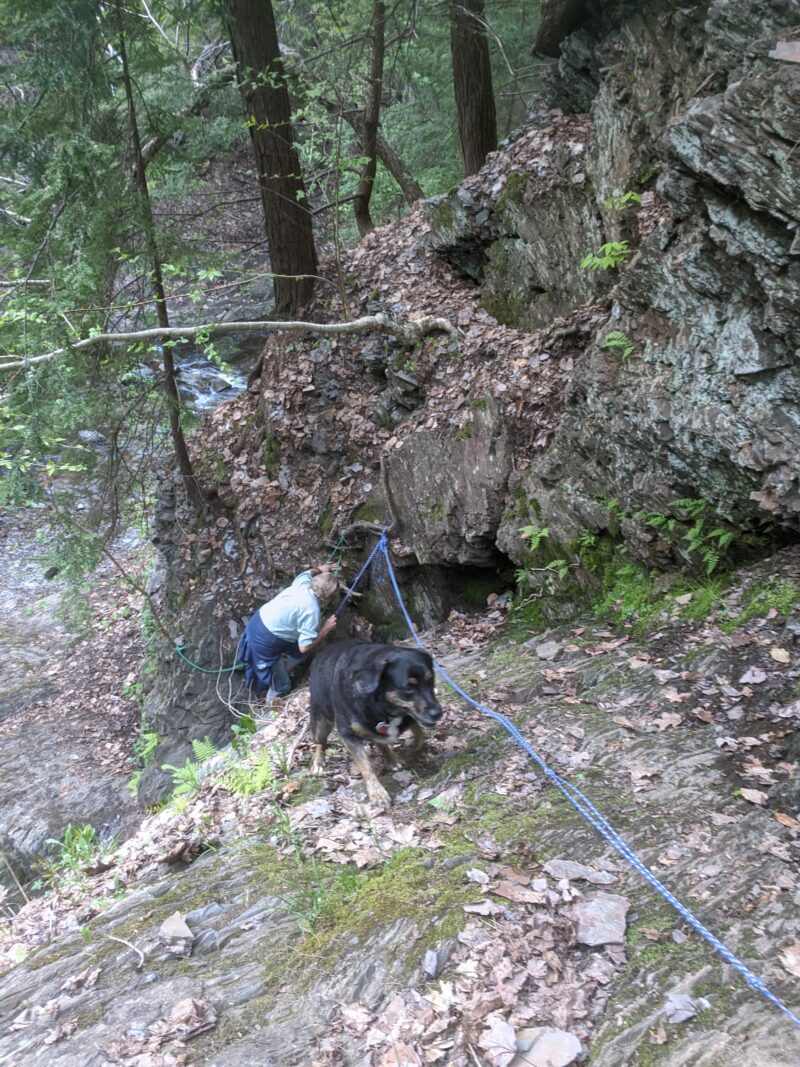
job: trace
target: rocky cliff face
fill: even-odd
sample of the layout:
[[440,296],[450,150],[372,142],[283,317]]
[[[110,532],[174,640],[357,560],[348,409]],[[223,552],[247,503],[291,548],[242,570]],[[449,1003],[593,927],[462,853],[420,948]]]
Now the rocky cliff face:
[[[800,151],[800,65],[771,57],[778,41],[797,36],[798,16],[794,3],[731,0],[692,5],[649,3],[547,4],[539,50],[552,55],[530,123],[453,193],[425,203],[401,222],[377,231],[344,257],[341,294],[351,315],[382,310],[400,318],[444,313],[460,328],[458,339],[433,337],[408,348],[379,338],[293,339],[266,346],[263,371],[246,395],[218,409],[194,444],[205,485],[215,504],[214,521],[199,532],[167,521],[160,539],[171,546],[165,581],[178,629],[208,668],[230,661],[242,620],[295,571],[333,546],[342,530],[353,561],[366,543],[353,522],[393,523],[394,549],[418,619],[430,623],[520,565],[532,572],[560,557],[580,585],[593,581],[579,542],[650,565],[704,567],[692,529],[712,552],[792,539],[800,522],[800,436],[798,354],[800,339]],[[225,711],[211,682],[168,655],[146,713],[160,728],[188,735],[224,729]],[[341,318],[340,298],[324,297],[309,317]],[[386,600],[376,588],[371,597],[374,618],[386,622]],[[532,552],[530,528],[547,531],[546,551]],[[580,266],[591,252],[607,269]]]
[[[587,107],[583,138],[576,153],[574,121],[549,113],[539,135],[538,167],[514,170],[500,191],[461,189],[430,209],[433,246],[483,283],[485,307],[500,308],[507,320],[529,326],[602,286],[578,266],[581,254],[610,241],[628,241],[631,254],[621,266],[599,273],[613,278],[608,319],[576,367],[563,416],[550,446],[532,455],[529,470],[516,480],[535,518],[567,549],[582,530],[620,532],[637,553],[656,560],[663,547],[638,517],[643,513],[672,514],[675,499],[701,499],[739,530],[759,531],[766,521],[796,530],[798,508],[798,344],[800,340],[800,268],[798,238],[800,160],[792,150],[800,135],[800,66],[770,59],[770,50],[798,24],[795,5],[728,3],[686,6],[661,2],[639,12],[638,5],[605,5],[601,17],[593,9],[562,43],[550,84],[550,101],[568,112]],[[505,513],[499,546],[521,562],[524,555],[516,514]]]

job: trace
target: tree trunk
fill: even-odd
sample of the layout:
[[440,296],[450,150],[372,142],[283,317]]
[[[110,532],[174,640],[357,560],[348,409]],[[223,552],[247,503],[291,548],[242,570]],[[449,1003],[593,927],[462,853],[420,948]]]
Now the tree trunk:
[[532,54],[558,58],[561,42],[577,25],[583,16],[587,5],[585,0],[542,0],[540,23],[532,50]]
[[[119,42],[132,148],[134,160],[134,178],[139,197],[143,226],[145,233],[149,259],[152,266],[152,282],[159,328],[168,330],[170,326],[154,221],[131,83],[124,32],[120,32]],[[161,348],[164,377],[164,389],[167,405],[170,429],[176,459],[188,497],[198,508],[202,508],[205,503],[193,470],[180,420],[180,400],[171,345],[164,343]]]
[[[411,206],[418,200],[425,197],[425,192],[415,179],[404,162],[378,129],[376,137],[376,156],[400,188],[407,203]],[[363,130],[364,116],[363,110],[351,108],[342,110],[330,100],[323,99],[322,102],[332,116],[339,116],[353,129],[357,136],[360,152],[363,148],[364,128]]]
[[359,186],[354,202],[354,211],[359,233],[362,237],[374,229],[369,209],[369,205],[377,170],[377,140],[380,111],[385,47],[385,6],[382,0],[375,0],[372,21],[372,54],[369,86],[364,111],[362,145],[362,151],[367,160],[362,169]]
[[271,0],[225,0],[225,15],[256,161],[272,269],[274,273],[276,309],[279,315],[294,315],[312,296],[317,270],[317,259],[310,212],[308,208],[298,155],[294,145],[289,95],[280,54]]
[[454,89],[458,118],[460,145],[466,175],[474,173],[484,164],[487,153],[494,150],[497,145],[496,117],[489,49],[483,21],[484,0],[451,0],[451,43]]

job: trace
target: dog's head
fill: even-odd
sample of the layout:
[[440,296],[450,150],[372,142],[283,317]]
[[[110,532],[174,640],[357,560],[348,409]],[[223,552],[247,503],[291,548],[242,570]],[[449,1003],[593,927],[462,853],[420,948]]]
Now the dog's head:
[[434,694],[434,681],[433,662],[429,654],[420,650],[400,648],[388,648],[385,654],[374,663],[370,680],[372,692],[400,713],[410,716],[423,727],[432,727],[441,717],[443,712]]

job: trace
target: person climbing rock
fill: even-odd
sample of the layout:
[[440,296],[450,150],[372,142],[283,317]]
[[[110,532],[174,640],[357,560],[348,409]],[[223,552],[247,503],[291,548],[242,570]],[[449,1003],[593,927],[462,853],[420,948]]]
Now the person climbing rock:
[[268,699],[288,693],[291,688],[290,674],[335,628],[338,619],[334,613],[320,627],[321,611],[326,609],[336,596],[339,586],[334,574],[336,564],[330,563],[302,571],[290,585],[257,610],[248,622],[237,649],[237,662],[245,665],[245,682],[258,696],[266,690]]

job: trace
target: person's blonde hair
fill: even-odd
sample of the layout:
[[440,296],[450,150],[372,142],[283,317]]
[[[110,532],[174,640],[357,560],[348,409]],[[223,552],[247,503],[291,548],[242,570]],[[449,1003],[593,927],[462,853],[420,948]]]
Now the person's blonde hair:
[[311,588],[315,595],[323,606],[333,601],[338,591],[339,585],[338,581],[330,571],[314,575],[311,579]]

